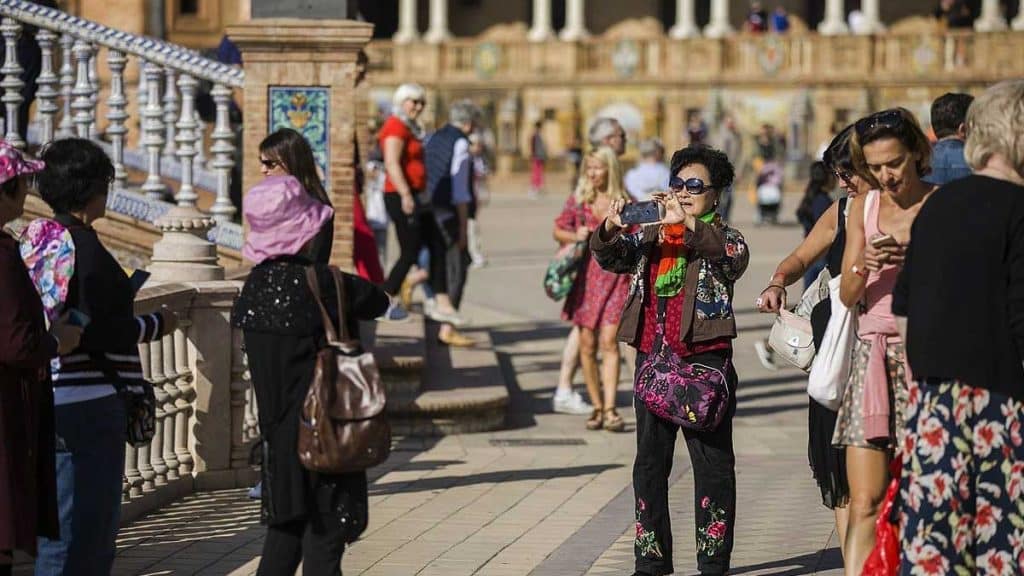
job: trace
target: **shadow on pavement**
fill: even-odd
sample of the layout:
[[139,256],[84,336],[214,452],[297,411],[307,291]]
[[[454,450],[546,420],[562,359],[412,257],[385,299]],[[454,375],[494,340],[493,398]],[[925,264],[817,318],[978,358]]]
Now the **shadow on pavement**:
[[[730,569],[730,574],[740,575],[754,572],[774,576],[799,576],[816,573],[821,571],[839,569],[843,568],[841,553],[838,548],[829,548],[816,553],[786,559]],[[776,568],[779,571],[771,571]]]
[[600,474],[608,470],[623,467],[619,464],[609,464],[605,465],[591,465],[570,467],[496,471],[464,476],[446,476],[420,479],[408,482],[377,483],[370,487],[370,495],[374,496],[442,490],[478,484],[496,484],[526,480],[547,480],[558,478]]

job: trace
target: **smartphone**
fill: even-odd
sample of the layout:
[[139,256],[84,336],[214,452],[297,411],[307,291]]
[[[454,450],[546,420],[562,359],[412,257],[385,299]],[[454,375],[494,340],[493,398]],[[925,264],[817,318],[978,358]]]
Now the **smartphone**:
[[68,311],[68,323],[83,329],[87,327],[91,322],[91,318],[84,313],[74,308],[70,308]]
[[151,273],[141,269],[136,269],[131,276],[130,279],[131,286],[134,294],[137,294],[151,275]]
[[876,236],[870,240],[871,245],[876,248],[880,248],[888,246],[893,246],[897,245],[895,238],[889,234],[884,234],[886,235]]
[[652,201],[647,201],[628,204],[621,211],[620,216],[622,223],[628,225],[636,225],[660,222],[662,218],[659,205]]

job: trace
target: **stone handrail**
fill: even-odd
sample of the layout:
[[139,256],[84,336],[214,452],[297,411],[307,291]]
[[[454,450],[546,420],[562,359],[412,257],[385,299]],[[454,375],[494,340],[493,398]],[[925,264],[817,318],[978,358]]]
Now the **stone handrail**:
[[256,476],[248,461],[251,445],[258,436],[257,411],[247,372],[240,332],[230,326],[230,308],[242,285],[236,281],[209,282],[159,285],[142,289],[136,301],[136,313],[146,313],[165,308],[177,313],[180,320],[177,330],[158,341],[139,346],[144,376],[154,386],[157,402],[157,432],[150,444],[138,448],[127,446],[123,485],[122,522],[127,522],[193,491],[251,486]]

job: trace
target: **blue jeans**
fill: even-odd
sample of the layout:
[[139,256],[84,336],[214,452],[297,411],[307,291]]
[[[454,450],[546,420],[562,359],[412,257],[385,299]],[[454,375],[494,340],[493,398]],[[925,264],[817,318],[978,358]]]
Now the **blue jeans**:
[[119,525],[126,438],[126,416],[123,400],[113,395],[89,401],[56,406],[55,417],[57,436],[56,466],[57,472],[57,493],[60,529],[60,540],[40,538],[35,570],[36,576],[53,576],[69,574],[106,576],[110,574],[115,554],[115,543]]

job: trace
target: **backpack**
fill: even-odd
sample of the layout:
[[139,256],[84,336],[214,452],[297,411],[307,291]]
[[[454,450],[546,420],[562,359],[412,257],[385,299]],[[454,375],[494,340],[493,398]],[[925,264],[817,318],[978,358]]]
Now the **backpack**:
[[340,338],[322,300],[319,284],[314,267],[307,267],[307,282],[321,313],[326,337],[326,343],[318,350],[312,380],[302,406],[299,429],[298,453],[301,464],[310,471],[329,474],[339,474],[366,470],[386,460],[390,452],[391,430],[384,411],[386,402],[384,386],[372,354],[363,352],[358,342],[350,339],[344,314],[345,304],[344,283],[339,269],[330,267],[337,294]]

